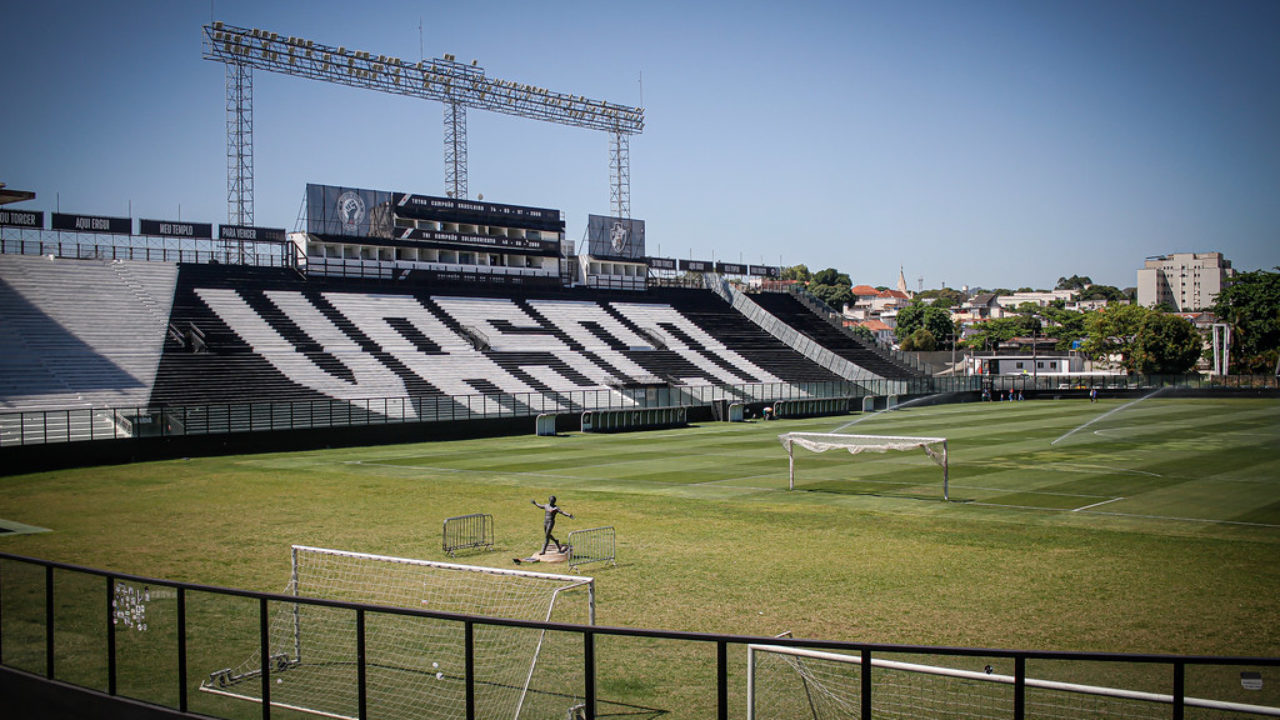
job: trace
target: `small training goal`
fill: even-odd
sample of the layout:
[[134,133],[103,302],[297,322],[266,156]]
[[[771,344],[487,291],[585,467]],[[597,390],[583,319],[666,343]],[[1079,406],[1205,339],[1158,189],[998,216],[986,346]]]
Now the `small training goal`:
[[[462,718],[466,710],[466,622],[368,610],[363,614],[364,638],[360,644],[356,610],[296,602],[273,602],[269,614],[266,691],[270,705],[333,718],[359,718],[362,700],[370,718]],[[553,621],[594,624],[594,584],[591,578],[409,559],[293,545],[291,578],[283,594],[380,606],[542,622]],[[472,623],[474,703],[478,717],[519,720],[526,717],[563,716],[580,698],[581,678],[572,678],[575,665],[558,658],[565,667],[545,668],[556,660],[548,650],[548,630]],[[263,703],[263,653],[257,649],[242,663],[210,673],[199,688],[206,692]],[[365,679],[365,698],[358,692],[362,665]]]
[[876,452],[899,451],[921,449],[943,469],[943,499],[949,500],[949,476],[947,439],[937,437],[892,436],[825,433],[792,432],[779,435],[778,439],[787,451],[789,460],[789,489],[795,489],[795,445],[818,454],[833,450],[844,450],[854,455],[866,452]]
[[[989,671],[979,671],[872,658],[869,668],[863,668],[861,656],[788,647],[752,644],[748,646],[747,720],[860,720],[868,716],[881,720],[960,720],[1013,718],[1014,714],[1016,677]],[[1166,720],[1173,716],[1174,697],[1166,694],[1031,678],[1024,679],[1025,717],[1041,720],[1077,720],[1081,718],[1123,718],[1135,720]],[[1183,706],[1198,709],[1195,717],[1242,719],[1280,716],[1280,708],[1190,697],[1183,697]]]

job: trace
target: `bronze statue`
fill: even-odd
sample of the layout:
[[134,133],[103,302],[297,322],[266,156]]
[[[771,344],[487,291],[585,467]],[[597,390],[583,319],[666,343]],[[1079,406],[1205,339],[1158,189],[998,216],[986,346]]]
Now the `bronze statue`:
[[540,504],[535,499],[530,502],[545,511],[544,520],[544,531],[545,535],[544,544],[541,552],[545,553],[550,543],[554,542],[558,551],[562,553],[565,549],[552,534],[554,527],[556,514],[562,514],[573,520],[573,515],[556,506],[556,498],[554,495],[549,497],[549,502],[545,505]]

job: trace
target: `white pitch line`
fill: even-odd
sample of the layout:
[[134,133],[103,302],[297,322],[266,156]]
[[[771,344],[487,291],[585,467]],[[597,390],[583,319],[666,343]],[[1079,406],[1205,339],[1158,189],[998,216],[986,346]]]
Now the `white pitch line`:
[[[1101,511],[1085,511],[1085,514],[1110,517],[1122,517],[1153,520],[1254,527],[1280,529],[1280,524],[1243,521],[1144,514]],[[1073,512],[1076,510],[1019,505],[1014,505],[976,501],[970,501],[965,505],[1010,509],[1049,512]]]
[[1050,445],[1055,445],[1060,441],[1072,435],[1080,430],[1123,410],[1161,393],[1167,388],[1162,387],[1149,394],[1120,406],[1090,420],[1064,434],[1051,442]]
[[1124,497],[1116,497],[1110,499],[1089,505],[1073,509],[1072,512],[1079,512],[1084,511],[1107,504],[1125,499]]

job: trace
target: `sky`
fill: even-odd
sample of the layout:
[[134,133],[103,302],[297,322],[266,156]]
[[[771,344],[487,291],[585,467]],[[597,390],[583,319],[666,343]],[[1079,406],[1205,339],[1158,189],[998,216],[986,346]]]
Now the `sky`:
[[[645,131],[630,142],[631,216],[646,221],[648,255],[842,270],[858,284],[895,286],[900,267],[910,288],[1052,288],[1059,277],[1077,275],[1120,287],[1134,286],[1145,257],[1176,252],[1221,252],[1241,271],[1280,266],[1280,1],[1076,0],[696,2],[354,2],[241,0],[71,1],[12,3],[0,15],[0,65],[6,69],[0,112],[0,182],[38,194],[27,209],[217,223],[227,221],[225,77],[223,65],[201,58],[202,26],[212,20],[415,61],[451,53],[464,63],[476,59],[488,76],[645,108]],[[308,182],[443,196],[443,109],[441,104],[259,71],[254,73],[254,225],[295,229]],[[581,242],[588,214],[610,214],[608,134],[474,110],[468,113],[469,190],[489,201],[561,209],[569,241]]]

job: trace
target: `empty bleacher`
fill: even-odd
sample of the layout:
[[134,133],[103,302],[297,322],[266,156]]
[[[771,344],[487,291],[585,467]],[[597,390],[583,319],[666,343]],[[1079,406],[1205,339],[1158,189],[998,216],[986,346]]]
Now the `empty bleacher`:
[[1,255],[0,260],[0,362],[0,411],[61,410],[95,407],[142,405],[147,404],[162,351],[177,272],[174,264],[127,261],[78,260],[40,256]]
[[751,299],[762,308],[793,328],[834,353],[883,378],[898,379],[921,377],[922,373],[895,360],[887,354],[838,329],[787,293],[765,292],[751,295]]
[[[102,436],[133,434],[138,423],[189,433],[334,424],[361,418],[429,419],[629,407],[661,388],[665,398],[702,397],[712,388],[731,397],[804,396],[809,383],[839,381],[838,377],[793,351],[709,291],[663,287],[643,294],[580,288],[519,290],[461,285],[437,287],[333,278],[310,278],[282,268],[59,259],[2,255],[0,264],[0,410],[62,410],[89,413],[57,420],[40,419],[43,432],[69,432],[73,424]],[[33,427],[19,425],[0,432],[34,433]],[[141,408],[105,413],[106,408]]]
[[184,266],[170,320],[179,327],[198,326],[206,339],[207,352],[197,352],[169,342],[152,399],[157,406],[226,403],[244,399],[305,401],[314,399],[358,401],[382,397],[438,398],[501,393],[517,399],[496,401],[496,408],[521,404],[554,410],[575,410],[593,406],[627,406],[635,402],[621,388],[667,383],[678,385],[784,384],[839,380],[755,326],[710,292],[690,290],[659,291],[645,296],[576,289],[560,291],[525,290],[520,298],[489,289],[452,286],[443,291],[333,279],[306,281],[283,270]]

